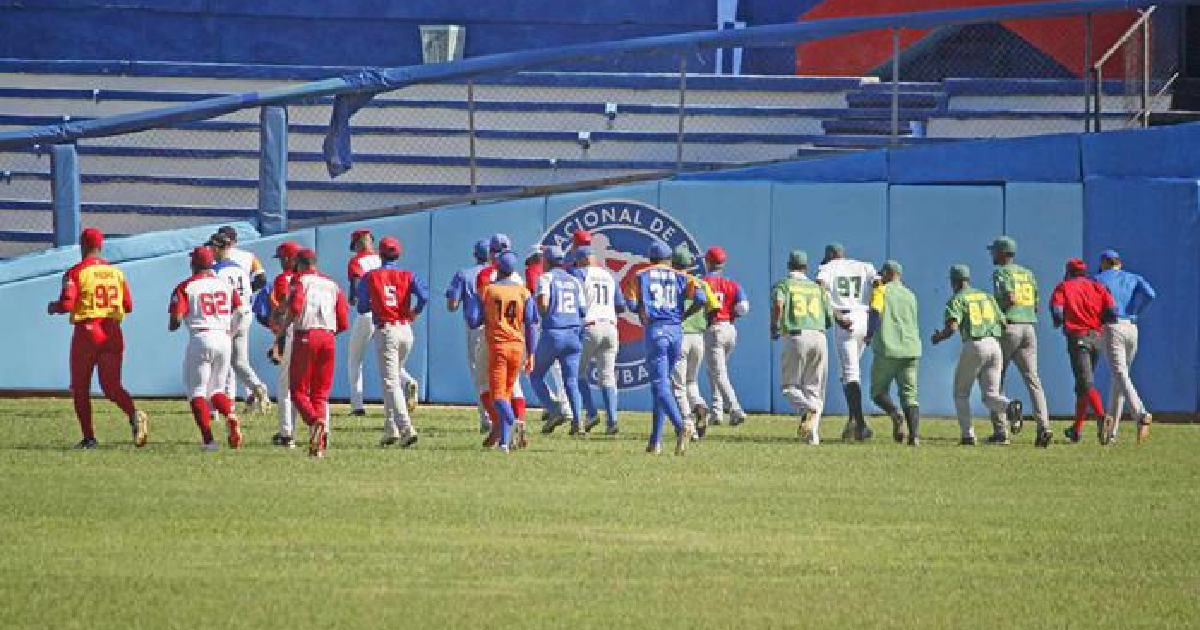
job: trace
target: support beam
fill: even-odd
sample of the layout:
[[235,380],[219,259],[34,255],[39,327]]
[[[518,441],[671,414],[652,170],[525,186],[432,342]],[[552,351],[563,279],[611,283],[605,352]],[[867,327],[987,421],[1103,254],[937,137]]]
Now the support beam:
[[265,236],[287,232],[287,178],[288,156],[288,123],[286,106],[268,106],[260,109],[260,156],[258,210],[257,222],[259,231]]
[[54,246],[59,247],[77,244],[81,228],[80,189],[80,178],[78,154],[74,143],[53,145],[51,149],[51,167]]

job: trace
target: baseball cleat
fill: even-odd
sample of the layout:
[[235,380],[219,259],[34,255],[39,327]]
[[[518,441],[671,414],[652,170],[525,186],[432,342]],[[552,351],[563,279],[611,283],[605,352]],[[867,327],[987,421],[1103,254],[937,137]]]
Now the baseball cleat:
[[693,407],[692,413],[694,417],[695,424],[698,437],[703,438],[706,434],[708,423],[708,409],[702,404],[698,404]]
[[976,438],[973,436],[969,436],[960,438],[960,446],[976,446]]
[[272,445],[289,448],[295,448],[294,440],[291,436],[287,436],[277,433],[272,438]]
[[994,434],[985,439],[985,444],[992,445],[1010,445],[1011,443],[1007,435],[1001,434]]
[[98,442],[96,438],[92,437],[85,437],[73,447],[78,450],[92,450],[98,448]]
[[914,447],[920,446],[920,438],[915,436],[909,436],[907,440],[907,445]]
[[893,438],[896,443],[901,443],[905,440],[904,425],[905,420],[903,416],[898,410],[890,415],[892,422],[893,434]]
[[1067,428],[1064,432],[1064,436],[1072,443],[1079,443],[1081,437],[1073,426]]
[[143,410],[135,410],[134,418],[130,420],[131,431],[133,435],[134,445],[139,448],[145,446],[148,441],[149,420],[147,415]]
[[873,430],[864,422],[861,426],[855,429],[854,434],[854,440],[860,442],[868,440],[873,437]]
[[577,422],[572,422],[569,431],[569,436],[582,436],[586,434],[586,431],[584,426]]
[[1023,416],[1023,406],[1021,401],[1015,399],[1010,401],[1007,407],[1006,414],[1009,421],[1011,434],[1019,434],[1023,426],[1024,419]]
[[589,417],[585,425],[584,430],[586,433],[590,433],[600,422],[599,415]]
[[646,453],[649,454],[656,455],[661,454],[661,444],[649,444],[646,449]]
[[411,430],[403,435],[400,440],[400,444],[401,448],[409,448],[416,444],[418,440],[418,434],[414,431]]
[[607,427],[605,431],[605,435],[611,436],[619,434],[619,426],[615,425],[611,426]]
[[567,422],[567,418],[563,415],[556,412],[553,412],[548,414],[541,431],[544,434],[551,434],[559,426]]
[[526,423],[522,420],[518,420],[516,424],[516,438],[515,443],[517,448],[524,449],[528,447],[529,443],[526,427]]
[[364,409],[352,409],[349,413],[350,416],[363,417],[367,416],[367,411]]
[[812,440],[812,421],[815,414],[812,410],[806,410],[801,415],[797,431],[799,440],[809,444]]
[[720,426],[723,421],[722,416],[718,414],[713,414],[709,413],[709,426]]
[[1150,427],[1153,422],[1153,416],[1149,413],[1145,413],[1142,418],[1138,423],[1136,441],[1139,445],[1148,440],[1150,432]]
[[325,442],[326,428],[324,422],[316,422],[310,426],[309,451],[309,455],[315,457],[324,457],[325,453]]
[[243,441],[243,435],[241,431],[239,419],[234,416],[230,416],[226,422],[228,430],[228,444],[231,449],[239,449]]
[[219,450],[219,446],[215,441],[202,444],[201,448],[202,452],[216,452]]
[[747,418],[747,414],[742,410],[738,409],[734,410],[730,413],[730,426],[737,426],[745,422]]
[[678,435],[675,450],[675,455],[682,456],[686,453],[687,446],[694,434],[694,428],[690,422],[685,424],[683,428]]
[[1048,448],[1053,438],[1053,432],[1050,430],[1044,430],[1039,433],[1035,440],[1034,447],[1043,448]]
[[419,386],[416,380],[411,380],[406,382],[405,387],[406,404],[408,412],[411,414],[416,410],[419,400]]
[[1112,442],[1112,438],[1115,431],[1117,419],[1109,414],[1104,417],[1100,427],[1099,436],[1099,441],[1101,445],[1107,446]]
[[399,442],[399,437],[386,435],[381,438],[380,443],[380,447],[386,447],[394,445]]
[[496,450],[504,454],[510,454],[510,447],[506,444],[502,444],[498,446],[497,445]]
[[849,419],[845,427],[842,432],[841,437],[842,441],[846,442],[854,440],[855,430],[853,419]]

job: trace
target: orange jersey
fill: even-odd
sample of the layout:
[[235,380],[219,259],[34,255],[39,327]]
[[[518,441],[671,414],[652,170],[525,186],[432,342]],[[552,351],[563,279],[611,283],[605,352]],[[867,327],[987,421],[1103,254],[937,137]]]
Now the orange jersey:
[[87,257],[64,273],[62,289],[56,312],[71,313],[70,322],[75,323],[98,319],[110,319],[120,322],[133,308],[132,297],[123,274],[120,270],[98,257]]
[[536,321],[535,312],[531,294],[524,286],[502,282],[486,285],[481,294],[481,305],[484,315],[485,339],[490,346],[505,344],[526,344],[526,324],[530,321]]

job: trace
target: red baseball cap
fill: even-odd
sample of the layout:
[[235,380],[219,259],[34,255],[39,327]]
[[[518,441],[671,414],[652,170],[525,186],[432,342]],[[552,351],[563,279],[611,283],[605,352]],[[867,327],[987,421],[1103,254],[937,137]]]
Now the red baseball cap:
[[191,261],[192,265],[204,268],[211,268],[215,263],[215,258],[212,249],[206,246],[198,246],[191,251]]
[[389,237],[385,237],[380,241],[379,248],[381,254],[391,256],[399,256],[401,252],[401,245],[397,238]]
[[350,247],[352,251],[358,240],[365,236],[371,235],[371,231],[368,229],[357,229],[352,232],[350,238]]
[[724,264],[727,258],[726,252],[719,246],[713,246],[708,249],[705,255],[706,261],[710,264]]
[[586,230],[580,229],[573,232],[573,244],[577,247],[591,244],[591,234]]
[[287,259],[294,258],[300,250],[300,245],[293,241],[284,241],[277,246],[274,257],[280,259]]
[[1072,258],[1067,261],[1066,268],[1067,273],[1077,272],[1078,273],[1085,273],[1087,270],[1087,265],[1081,258]]
[[296,254],[296,259],[299,261],[305,262],[309,264],[314,264],[317,259],[317,255],[315,251],[309,248],[302,248]]
[[97,228],[86,228],[81,232],[80,239],[80,245],[82,249],[87,250],[100,248],[103,243],[103,235]]

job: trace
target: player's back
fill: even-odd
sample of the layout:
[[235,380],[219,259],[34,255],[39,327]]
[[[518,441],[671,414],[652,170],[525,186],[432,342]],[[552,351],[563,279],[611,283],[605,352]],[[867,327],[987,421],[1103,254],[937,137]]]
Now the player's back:
[[485,336],[489,345],[523,344],[525,340],[524,331],[524,323],[526,316],[526,309],[530,300],[530,292],[521,284],[507,280],[486,285],[481,293],[481,304],[484,316]]
[[478,264],[463,269],[456,273],[446,294],[447,298],[459,302],[462,310],[464,319],[470,328],[476,328],[483,324],[479,307],[479,296],[477,282],[480,274],[486,265]]
[[67,272],[68,279],[75,284],[77,294],[71,317],[72,323],[96,319],[110,319],[120,322],[128,310],[129,297],[127,293],[128,289],[123,274],[119,269],[100,258],[90,257],[70,268]]
[[414,318],[411,308],[411,294],[413,279],[413,274],[409,271],[393,267],[384,267],[368,272],[363,279],[370,297],[370,306],[377,324],[394,323],[410,323]]
[[227,259],[238,265],[252,278],[260,273],[264,273],[264,270],[258,258],[251,252],[234,247],[230,249],[227,254]]
[[337,315],[340,291],[338,285],[331,279],[319,273],[309,272],[296,274],[293,278],[292,284],[293,300],[299,298],[300,310],[293,309],[296,325],[299,330],[324,329],[332,331],[339,330]]
[[735,315],[735,305],[741,292],[741,287],[737,282],[723,275],[717,274],[709,274],[702,277],[707,286],[713,291],[717,307],[709,316],[712,322],[728,322],[733,320]]
[[649,325],[676,325],[681,324],[687,303],[694,290],[694,285],[687,275],[663,265],[655,265],[639,271],[637,276],[638,300]]
[[172,294],[170,308],[170,312],[181,317],[183,322],[191,332],[212,331],[230,331],[233,313],[240,308],[242,302],[234,289],[224,280],[213,274],[196,274],[180,283]]
[[878,276],[874,266],[869,263],[846,258],[838,258],[825,263],[818,268],[817,277],[829,293],[833,308],[841,311],[864,310],[869,306],[869,298],[872,286]]
[[586,304],[586,298],[579,280],[561,268],[555,268],[539,276],[537,288],[539,298],[546,295],[547,303],[546,313],[542,323],[542,329],[553,329],[576,328],[582,325],[582,312]]
[[244,308],[249,308],[251,294],[251,281],[249,272],[231,258],[226,258],[215,265],[213,269],[217,277],[224,281],[237,293]]
[[348,279],[360,278],[369,272],[382,267],[382,259],[376,252],[363,251],[355,254],[348,263],[347,273]]
[[598,266],[588,266],[577,268],[572,274],[579,279],[587,299],[587,307],[585,315],[585,323],[592,323],[603,321],[616,322],[617,315],[616,308],[619,296],[617,281],[610,271]]

